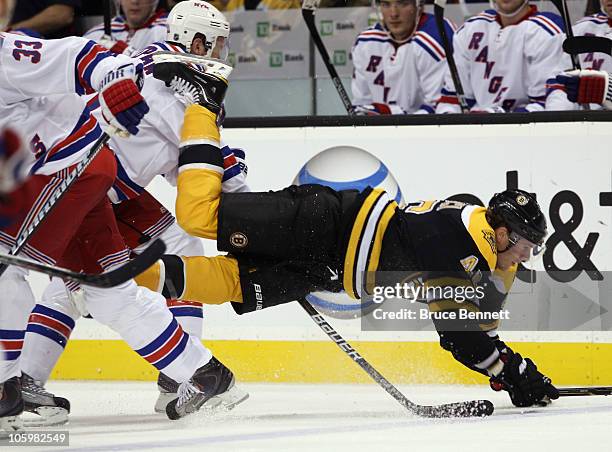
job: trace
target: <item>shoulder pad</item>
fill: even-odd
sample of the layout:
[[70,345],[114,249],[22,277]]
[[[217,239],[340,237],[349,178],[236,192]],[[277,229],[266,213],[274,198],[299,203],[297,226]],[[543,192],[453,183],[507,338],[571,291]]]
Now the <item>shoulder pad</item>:
[[478,206],[468,205],[463,208],[461,214],[461,218],[463,223],[481,255],[485,258],[491,272],[496,268],[497,260],[497,248],[495,238],[495,234],[493,229],[485,219],[486,208]]
[[559,15],[553,13],[547,12],[539,12],[529,18],[528,21],[536,24],[545,31],[552,36],[566,32],[565,31],[563,21]]

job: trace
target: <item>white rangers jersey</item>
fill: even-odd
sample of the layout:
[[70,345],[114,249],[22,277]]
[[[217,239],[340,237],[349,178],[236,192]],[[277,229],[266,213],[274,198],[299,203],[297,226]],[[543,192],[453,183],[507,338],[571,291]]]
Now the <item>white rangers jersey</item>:
[[77,37],[72,37],[55,40],[47,40],[0,32],[0,104],[11,104],[25,99],[61,93],[89,94],[98,90],[105,75],[123,65],[133,63],[133,60],[125,56],[112,55],[108,50],[92,41]]
[[[612,31],[612,20],[606,15],[602,13],[598,13],[579,20],[573,27],[574,36],[600,36],[607,37]],[[582,69],[586,69],[603,70],[608,72],[612,72],[612,57],[606,54],[597,52],[593,52],[579,55]]]
[[[352,83],[353,105],[366,105],[374,102],[400,106],[406,113],[433,113],[442,87],[446,65],[445,54],[433,15],[425,13],[421,16],[417,30],[411,38],[401,43],[394,41],[384,27],[378,23],[362,32],[358,37],[351,52],[354,69]],[[451,22],[446,20],[447,35],[452,39],[454,28]]]
[[[117,156],[117,179],[109,194],[110,199],[115,203],[138,196],[157,175],[165,175],[169,182],[175,185],[179,155],[180,132],[183,124],[185,106],[175,95],[173,90],[152,76],[154,64],[151,54],[159,51],[184,52],[180,47],[167,43],[153,43],[134,56],[140,59],[144,65],[145,81],[141,93],[151,109],[139,125],[139,133],[126,139],[114,136],[110,139],[110,146]],[[225,192],[232,192],[238,182],[238,176],[244,166],[244,151],[224,147],[223,151],[225,158],[225,170],[223,181],[229,181],[222,186]],[[89,103],[96,117],[101,116],[97,97],[93,97]],[[245,183],[241,181],[239,190],[247,190]]]
[[[137,29],[130,29],[123,15],[119,15],[113,18],[111,22],[111,38],[116,41],[125,41],[132,49],[141,50],[153,43],[165,41],[167,34],[167,13],[161,10],[155,13],[143,26]],[[104,35],[104,24],[94,27],[84,34],[84,37],[98,42]]]
[[57,40],[36,39],[12,34],[0,34],[0,127],[9,126],[17,128],[29,143],[36,160],[31,172],[42,174],[53,174],[79,161],[91,146],[102,134],[102,129],[91,115],[81,94],[96,92],[107,73],[125,64],[130,64],[135,61],[125,56],[115,56],[102,47],[91,41],[76,37]]
[[[457,68],[469,106],[474,110],[535,111],[543,110],[548,96],[555,90],[565,101],[563,107],[550,106],[554,109],[569,108],[564,92],[559,91],[554,79],[556,75],[571,66],[569,56],[562,51],[562,44],[565,36],[561,18],[556,14],[545,12],[538,12],[536,6],[531,6],[529,14],[521,21],[514,25],[502,27],[498,16],[494,10],[487,10],[467,20],[455,33],[453,43]],[[436,110],[437,113],[445,113],[460,112],[454,86],[448,69],[441,98]]]

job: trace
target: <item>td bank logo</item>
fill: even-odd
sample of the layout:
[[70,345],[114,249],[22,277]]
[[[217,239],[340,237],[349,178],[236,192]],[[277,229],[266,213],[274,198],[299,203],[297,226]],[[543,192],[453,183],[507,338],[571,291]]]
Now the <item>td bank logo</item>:
[[228,58],[228,62],[230,65],[231,66],[235,67],[236,65],[236,54],[232,52],[233,53],[229,53]]
[[269,56],[269,63],[270,67],[282,67],[284,58],[282,52],[271,52]]
[[347,54],[346,50],[334,50],[333,55],[333,64],[336,66],[345,66],[347,63]]
[[257,37],[261,38],[270,36],[270,23],[268,22],[258,22],[256,25],[256,33]]
[[320,23],[320,30],[321,36],[330,36],[334,34],[334,22],[331,20],[322,20]]

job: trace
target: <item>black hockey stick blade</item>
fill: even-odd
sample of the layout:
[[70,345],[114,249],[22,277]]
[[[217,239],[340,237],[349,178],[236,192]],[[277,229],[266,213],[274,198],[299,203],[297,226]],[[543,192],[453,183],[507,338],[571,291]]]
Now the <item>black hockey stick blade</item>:
[[109,288],[123,283],[142,273],[155,263],[164,254],[166,247],[164,243],[161,239],[157,239],[140,254],[125,264],[113,270],[106,273],[96,274],[91,274],[81,273],[37,262],[26,258],[0,253],[0,262],[9,265],[13,265],[68,280],[74,281],[81,284],[101,288]]
[[333,342],[356,363],[378,384],[397,401],[411,413],[422,417],[435,418],[460,417],[484,417],[492,414],[494,409],[493,404],[487,400],[478,400],[430,406],[424,406],[416,404],[408,399],[390,382],[381,374],[344,339],[307,300],[303,299],[298,302],[312,319],[328,336]]
[[425,406],[417,405],[415,413],[421,417],[436,418],[461,417],[483,417],[491,415],[494,411],[494,405],[488,400],[474,400],[469,401],[430,406]]
[[560,397],[581,396],[605,396],[612,395],[612,386],[604,386],[602,387],[584,387],[562,388],[558,388]]
[[566,53],[573,54],[580,54],[597,52],[604,53],[608,55],[612,55],[612,40],[599,36],[578,36],[565,39],[563,45],[563,49]]

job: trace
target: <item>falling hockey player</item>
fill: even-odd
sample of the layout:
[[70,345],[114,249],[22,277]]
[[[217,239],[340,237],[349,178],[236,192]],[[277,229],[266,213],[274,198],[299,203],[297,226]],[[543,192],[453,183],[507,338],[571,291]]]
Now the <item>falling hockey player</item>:
[[[413,273],[421,268],[445,272],[462,272],[468,279],[476,272],[484,274],[499,271],[506,273],[506,293],[512,283],[517,264],[528,260],[534,249],[542,244],[546,235],[546,221],[533,195],[520,190],[508,190],[494,196],[487,208],[450,201],[412,203],[402,210],[383,190],[337,191],[318,185],[292,186],[278,192],[221,194],[223,160],[219,147],[219,132],[216,121],[227,85],[228,68],[220,62],[212,62],[204,74],[167,55],[155,66],[155,76],[172,86],[192,104],[186,109],[181,138],[176,209],[178,223],[192,235],[217,240],[218,250],[230,252],[228,256],[185,258],[170,255],[137,279],[140,285],[152,288],[164,286],[164,291],[190,299],[214,304],[230,301],[239,315],[299,299],[316,290],[345,291],[354,298],[362,297],[364,272],[387,271]],[[467,367],[488,376],[494,389],[505,389],[516,406],[529,406],[558,398],[558,391],[530,360],[514,352],[499,339],[494,329],[465,331],[447,330],[437,323],[441,346]],[[502,303],[506,294],[498,294],[490,303]]]

